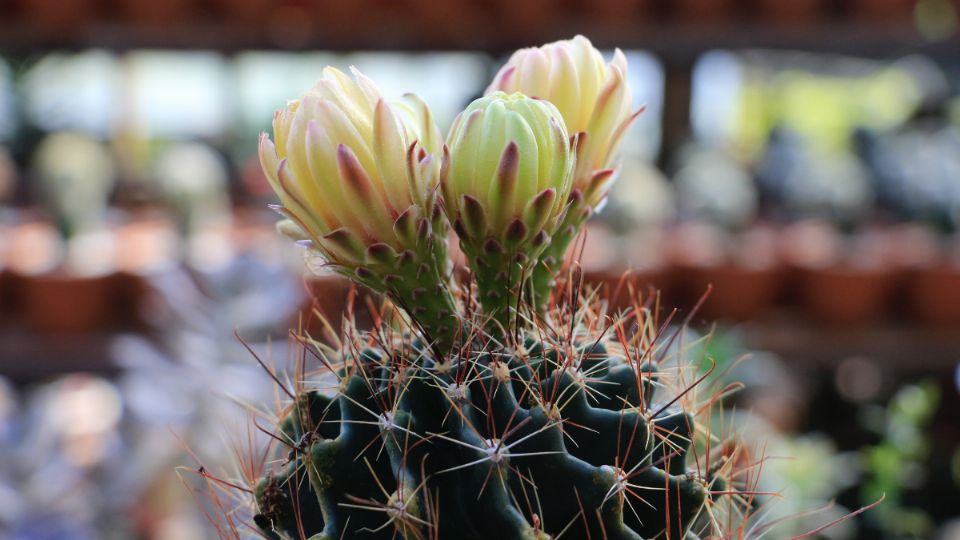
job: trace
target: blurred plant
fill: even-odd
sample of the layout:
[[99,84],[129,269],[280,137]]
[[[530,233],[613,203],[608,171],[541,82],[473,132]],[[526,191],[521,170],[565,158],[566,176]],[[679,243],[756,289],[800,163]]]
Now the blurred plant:
[[785,196],[787,208],[796,216],[826,219],[837,225],[840,230],[851,231],[861,222],[871,209],[873,195],[863,169],[858,160],[850,154],[836,154],[834,155],[812,156],[789,176],[786,185]]
[[620,180],[612,187],[608,205],[597,218],[608,224],[618,233],[624,235],[646,228],[658,228],[674,217],[676,204],[674,192],[668,180],[657,167],[638,159],[624,160],[620,173]]
[[[260,367],[248,361],[248,349],[275,352],[278,366],[285,365],[281,346],[267,346],[272,336],[283,336],[303,299],[303,286],[287,266],[271,259],[261,260],[247,253],[236,257],[226,269],[210,274],[175,266],[145,276],[148,333],[115,335],[104,346],[104,362],[118,371],[108,379],[86,375],[74,375],[42,383],[18,396],[0,380],[0,537],[9,540],[84,540],[122,538],[148,538],[158,540],[198,540],[210,537],[200,508],[184,496],[179,478],[170,471],[190,458],[187,448],[211,467],[231,466],[233,446],[265,444],[266,435],[226,431],[249,422],[250,411],[236,403],[268,403],[273,397],[272,383],[263,379]],[[235,333],[244,336],[249,342],[236,341]]]
[[175,219],[185,255],[189,255],[190,240],[197,231],[208,225],[229,220],[230,212],[230,204],[228,192],[228,175],[224,161],[213,149],[206,145],[198,143],[178,143],[166,149],[157,159],[153,168],[153,175]]
[[771,133],[770,143],[763,158],[757,166],[757,173],[769,211],[773,216],[795,222],[785,230],[779,243],[779,251],[788,263],[809,269],[842,266],[876,273],[886,271],[890,256],[887,239],[866,225],[873,215],[875,195],[866,169],[855,155],[844,149],[811,148],[811,143],[786,127],[780,127]]
[[754,472],[756,489],[767,494],[755,501],[764,520],[757,522],[753,529],[758,532],[766,530],[765,523],[777,523],[769,532],[777,538],[793,538],[832,523],[831,527],[818,533],[817,538],[848,540],[856,537],[859,528],[857,521],[844,518],[850,515],[849,510],[833,502],[843,489],[855,483],[858,477],[854,456],[837,452],[835,444],[826,435],[814,433],[796,436],[783,433],[774,426],[757,417],[735,412],[732,417],[722,420],[742,427],[745,445],[753,451],[762,450],[766,458],[761,469]]
[[679,209],[682,217],[708,221],[731,231],[739,231],[753,223],[757,216],[759,203],[757,189],[753,179],[747,170],[728,154],[718,149],[694,147],[686,150],[683,155],[683,164],[674,176]]
[[860,454],[865,477],[860,490],[862,501],[873,501],[885,493],[887,502],[866,518],[877,533],[883,532],[884,538],[903,539],[918,539],[929,538],[933,535],[934,527],[932,520],[922,509],[909,507],[904,499],[909,490],[922,488],[927,473],[924,464],[930,453],[932,443],[927,429],[939,403],[939,389],[935,382],[928,381],[901,387],[892,398],[884,411],[875,409],[868,410],[866,421],[882,438],[879,444],[864,448]]
[[[32,394],[10,423],[13,439],[0,445],[0,497],[4,505],[0,515],[0,530],[4,530],[4,537],[13,540],[43,540],[48,539],[83,540],[98,537],[99,521],[110,519],[111,513],[102,511],[106,505],[96,505],[89,502],[107,497],[106,485],[110,466],[124,451],[118,433],[121,417],[121,402],[116,387],[105,379],[89,375],[67,375],[40,388]],[[113,523],[120,530],[120,523]]]
[[893,63],[850,57],[791,51],[777,52],[760,50],[740,53],[742,81],[736,105],[737,110],[735,144],[754,155],[758,154],[774,131],[783,127],[803,137],[816,152],[829,154],[849,151],[851,134],[857,126],[866,126],[872,129],[887,130],[903,123],[914,111],[921,99],[921,84],[909,59]]
[[897,218],[922,221],[946,236],[960,231],[960,175],[960,132],[948,123],[945,103],[932,103],[929,109],[922,109],[913,120],[896,132],[884,134],[863,130],[858,132],[858,149],[871,170],[880,203]]
[[102,225],[114,179],[114,166],[112,158],[105,146],[88,136],[71,132],[63,132],[50,135],[39,144],[33,159],[33,175],[37,181],[38,195],[53,218],[64,239],[69,239],[80,233],[88,232]]

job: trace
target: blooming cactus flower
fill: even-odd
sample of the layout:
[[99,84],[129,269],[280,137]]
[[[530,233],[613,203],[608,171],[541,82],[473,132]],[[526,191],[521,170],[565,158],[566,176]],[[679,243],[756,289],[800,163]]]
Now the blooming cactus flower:
[[549,101],[555,105],[563,117],[567,130],[572,134],[583,133],[578,148],[574,187],[593,208],[601,203],[613,176],[611,168],[617,149],[628,127],[641,111],[631,111],[632,95],[626,81],[627,63],[624,54],[617,48],[610,64],[605,64],[602,55],[585,36],[578,35],[574,38],[516,51],[496,75],[487,92],[519,92]]
[[584,37],[579,35],[574,38],[516,51],[495,77],[486,92],[520,92],[549,101],[555,105],[563,117],[567,130],[579,138],[576,150],[576,165],[567,212],[532,277],[534,293],[541,311],[555,283],[555,274],[569,245],[586,219],[604,202],[615,175],[614,163],[616,151],[627,129],[642,110],[631,111],[632,95],[626,81],[627,63],[624,54],[617,48],[610,64],[605,64],[600,52]]
[[520,93],[495,92],[471,103],[455,120],[448,137],[441,173],[441,183],[446,213],[458,234],[462,249],[468,257],[476,278],[481,300],[489,313],[501,322],[509,321],[509,310],[521,288],[522,267],[535,265],[539,253],[547,246],[565,206],[571,187],[574,160],[568,136],[559,112],[547,101],[530,98]]
[[389,293],[420,325],[431,339],[448,341],[457,321],[451,319],[456,308],[448,285],[448,262],[444,243],[445,227],[436,198],[441,137],[426,106],[417,97],[407,96],[405,103],[393,105],[386,102],[372,81],[353,68],[353,78],[332,67],[326,67],[317,85],[276,113],[273,121],[274,141],[262,134],[259,148],[260,164],[282,204],[280,212],[290,220],[281,224],[280,231],[305,241],[338,271],[379,292]]
[[283,204],[283,213],[297,225],[318,251],[336,265],[362,266],[369,246],[383,243],[396,250],[404,250],[406,239],[394,230],[394,225],[401,216],[422,211],[428,207],[437,179],[440,136],[426,107],[412,96],[413,105],[399,112],[382,98],[373,83],[354,69],[354,80],[335,68],[327,67],[316,86],[275,114],[273,125],[275,142],[263,134],[260,140],[260,160],[266,175]]

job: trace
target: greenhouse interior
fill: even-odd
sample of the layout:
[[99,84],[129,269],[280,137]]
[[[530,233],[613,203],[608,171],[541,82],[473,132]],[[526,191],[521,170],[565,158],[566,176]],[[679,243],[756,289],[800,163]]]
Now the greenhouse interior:
[[0,3],[0,538],[9,540],[396,539],[743,539],[960,540],[960,0],[6,0]]

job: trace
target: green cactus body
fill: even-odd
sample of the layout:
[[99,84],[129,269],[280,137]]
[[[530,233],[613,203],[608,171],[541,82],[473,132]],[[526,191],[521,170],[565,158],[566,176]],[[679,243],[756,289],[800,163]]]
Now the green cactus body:
[[[279,422],[281,437],[290,441],[287,462],[262,478],[257,487],[258,526],[269,538],[430,538],[489,539],[606,538],[611,539],[684,538],[708,501],[707,482],[687,468],[694,417],[675,404],[658,411],[653,394],[665,375],[648,362],[638,368],[600,342],[577,346],[544,346],[528,338],[525,350],[509,352],[478,343],[438,364],[422,351],[385,351],[369,348],[343,362],[339,392],[330,398],[313,391],[302,393]],[[412,357],[404,362],[395,357],[404,354]]]

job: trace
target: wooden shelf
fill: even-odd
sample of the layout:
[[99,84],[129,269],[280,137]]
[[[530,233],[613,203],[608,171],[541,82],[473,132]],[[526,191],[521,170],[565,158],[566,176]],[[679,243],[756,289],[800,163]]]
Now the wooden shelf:
[[69,335],[58,335],[38,334],[9,330],[0,332],[0,373],[14,384],[24,385],[42,381],[66,373],[82,372],[109,375],[117,372],[119,367],[112,357],[110,351],[112,342],[119,334],[102,333]]
[[587,19],[563,18],[532,26],[523,32],[489,16],[453,24],[442,32],[432,31],[415,18],[394,20],[374,15],[349,21],[348,26],[316,24],[308,30],[292,29],[288,34],[268,25],[251,25],[226,21],[199,21],[161,27],[96,21],[70,32],[45,33],[22,21],[0,21],[0,49],[9,54],[24,54],[46,49],[104,48],[119,51],[138,48],[206,49],[227,52],[255,49],[329,50],[336,51],[371,50],[477,50],[499,55],[518,47],[580,33],[587,35],[599,46],[644,49],[652,51],[669,63],[689,63],[706,50],[717,49],[765,48],[851,54],[870,57],[888,57],[920,52],[937,57],[956,58],[960,41],[957,37],[937,42],[926,41],[909,25],[886,26],[846,21],[829,20],[799,27],[784,27],[759,21],[733,21],[727,24],[707,25],[688,24],[681,21],[634,21],[612,22]]
[[890,370],[907,373],[931,373],[952,372],[960,361],[960,328],[929,328],[902,323],[886,322],[851,328],[830,327],[803,320],[799,315],[779,314],[764,320],[745,323],[741,327],[746,347],[750,350],[765,350],[779,354],[798,369],[832,369],[847,359],[857,357],[866,359]]

